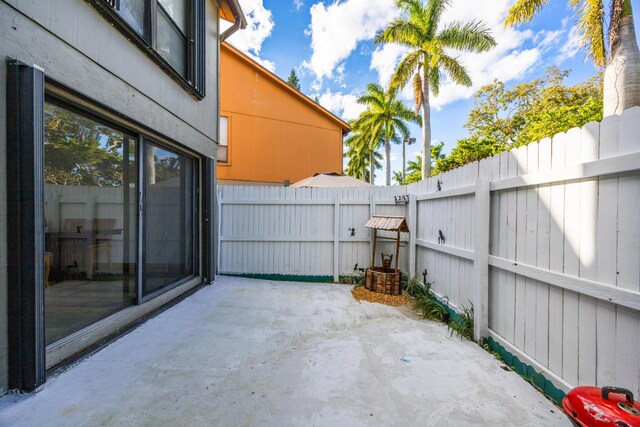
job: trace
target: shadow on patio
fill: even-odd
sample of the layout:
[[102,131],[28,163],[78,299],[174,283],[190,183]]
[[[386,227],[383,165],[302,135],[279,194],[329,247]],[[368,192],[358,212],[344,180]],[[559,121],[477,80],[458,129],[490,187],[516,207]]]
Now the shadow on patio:
[[304,425],[356,426],[361,425],[523,425],[570,425],[560,410],[513,372],[503,370],[500,363],[474,343],[450,336],[444,325],[419,319],[408,310],[353,300],[348,285],[286,283],[220,276],[214,286],[206,287],[45,384],[39,392],[21,396],[9,395],[0,400],[0,425],[171,425],[175,426]]

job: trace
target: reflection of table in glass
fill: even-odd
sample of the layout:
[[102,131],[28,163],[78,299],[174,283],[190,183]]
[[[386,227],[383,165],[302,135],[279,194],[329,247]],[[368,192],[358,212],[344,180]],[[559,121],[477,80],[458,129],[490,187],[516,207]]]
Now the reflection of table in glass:
[[[81,242],[82,252],[82,260],[85,260],[86,275],[88,279],[92,279],[98,253],[102,251],[106,253],[110,273],[112,269],[112,244],[113,236],[122,234],[122,229],[110,229],[106,230],[94,230],[75,232],[50,232],[46,233],[48,244],[54,245],[50,252],[57,252],[58,266],[64,268],[65,265],[60,266],[60,261],[69,257],[63,256],[61,242],[65,240],[75,240]],[[78,261],[76,257],[73,257],[74,262]],[[79,261],[79,266],[83,261]]]

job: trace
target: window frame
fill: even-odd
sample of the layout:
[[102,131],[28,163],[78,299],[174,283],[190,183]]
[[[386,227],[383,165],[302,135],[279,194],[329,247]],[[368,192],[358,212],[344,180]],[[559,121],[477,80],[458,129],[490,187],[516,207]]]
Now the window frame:
[[[219,113],[218,132],[218,137],[220,134],[221,125],[220,123],[220,119],[225,118],[227,121],[227,136],[226,145],[220,144],[220,141],[217,142],[218,147],[221,146],[227,146],[227,152],[226,161],[219,160],[216,149],[216,163],[221,166],[230,166],[231,164],[230,140],[231,138],[231,115],[226,113]],[[219,136],[218,140],[220,140]]]
[[198,277],[206,277],[206,272],[201,268],[200,261],[201,254],[200,243],[201,236],[205,231],[201,223],[200,183],[201,165],[201,158],[188,151],[184,150],[177,146],[164,143],[160,140],[150,135],[140,134],[138,145],[138,156],[144,156],[146,147],[149,145],[170,151],[188,158],[193,162],[193,174],[192,179],[193,197],[191,205],[192,213],[192,235],[191,250],[193,259],[192,274],[149,293],[145,293],[144,284],[146,280],[146,246],[147,216],[146,187],[145,176],[145,167],[144,157],[139,162],[138,178],[141,193],[140,200],[142,211],[138,212],[139,218],[138,224],[139,230],[138,246],[141,253],[138,259],[140,265],[137,286],[137,304],[142,304],[156,297]]
[[[64,94],[50,91],[50,85],[59,86],[45,76],[44,106],[51,104],[115,130],[130,138],[135,140],[136,158],[136,165],[135,176],[130,177],[135,181],[134,197],[139,201],[134,208],[135,233],[131,236],[134,241],[134,249],[132,257],[136,260],[134,271],[135,283],[133,282],[131,299],[126,305],[122,305],[118,310],[97,321],[80,328],[74,332],[48,344],[45,342],[47,351],[67,341],[75,335],[112,316],[133,306],[142,304],[138,294],[138,282],[142,268],[139,265],[141,253],[138,242],[140,222],[140,207],[139,200],[140,194],[139,169],[142,161],[138,157],[140,135],[145,134],[133,129],[125,123],[120,123],[107,117],[99,111],[100,107],[96,104],[91,102],[91,106],[82,105],[71,99],[74,93],[64,90]],[[46,166],[44,149],[47,142],[43,139],[43,167]],[[44,302],[46,307],[46,292]],[[45,333],[46,331],[46,318],[45,320]]]
[[[120,32],[139,48],[179,85],[197,100],[202,100],[206,94],[206,48],[205,37],[206,9],[204,0],[186,0],[188,34],[185,34],[173,20],[173,19],[156,0],[144,0],[149,7],[145,16],[145,32],[149,33],[149,41],[128,24],[118,12],[120,0],[85,0]],[[186,75],[184,76],[171,65],[157,50],[157,30],[156,25],[158,13],[163,13],[164,16],[178,33],[186,38],[185,54],[186,60],[185,69]]]

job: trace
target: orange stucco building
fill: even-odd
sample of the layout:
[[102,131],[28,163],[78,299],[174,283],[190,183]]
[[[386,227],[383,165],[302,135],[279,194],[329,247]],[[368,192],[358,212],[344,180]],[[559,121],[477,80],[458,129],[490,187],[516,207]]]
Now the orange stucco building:
[[310,176],[317,172],[331,171],[342,172],[342,137],[351,130],[348,124],[230,45],[223,43],[220,50],[220,113],[221,119],[217,174],[218,184],[249,184],[266,183],[283,185],[287,180],[291,183]]

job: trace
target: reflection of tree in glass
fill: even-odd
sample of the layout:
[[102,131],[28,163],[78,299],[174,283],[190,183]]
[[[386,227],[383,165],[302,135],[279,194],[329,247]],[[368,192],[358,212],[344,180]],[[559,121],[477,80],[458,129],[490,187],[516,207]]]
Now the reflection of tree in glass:
[[[180,175],[181,162],[179,157],[174,155],[169,154],[164,156],[156,154],[155,157],[155,176],[156,182],[161,182],[169,179],[175,177],[179,177]],[[159,150],[161,155],[162,154],[168,153],[163,150]]]
[[123,162],[122,149],[124,135],[120,132],[90,119],[52,104],[45,103],[45,183],[51,184],[97,186],[105,187],[114,186],[121,187],[123,180]]

